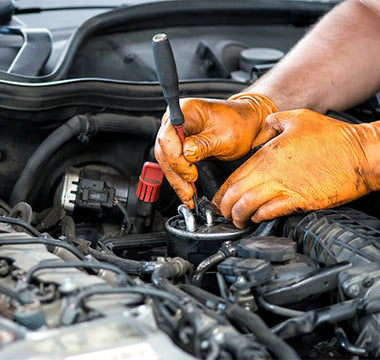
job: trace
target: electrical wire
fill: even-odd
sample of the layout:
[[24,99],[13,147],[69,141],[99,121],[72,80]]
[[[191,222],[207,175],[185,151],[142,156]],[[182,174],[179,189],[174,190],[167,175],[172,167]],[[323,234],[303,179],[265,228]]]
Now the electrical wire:
[[32,234],[32,235],[43,238],[43,234],[41,233],[35,228],[33,226],[22,220],[4,216],[0,216],[0,222],[5,223],[11,224],[13,225],[17,225],[22,227]]
[[132,225],[130,217],[127,211],[124,207],[125,206],[121,205],[117,198],[115,196],[113,204],[120,210],[123,215],[123,224],[127,224],[126,225],[125,233],[128,235],[131,231],[132,229]]
[[298,354],[285,341],[275,334],[273,334],[262,319],[256,314],[243,308],[237,304],[233,304],[196,286],[190,285],[182,285],[181,289],[195,298],[209,308],[215,311],[219,310],[230,320],[244,327],[256,337],[258,341],[280,359],[287,360],[299,359]]
[[81,260],[86,260],[86,257],[78,250],[73,246],[69,244],[59,240],[47,238],[42,238],[36,237],[38,238],[13,239],[9,239],[9,238],[4,239],[0,239],[0,246],[5,245],[10,245],[33,244],[38,244],[49,245],[63,248],[69,251]]
[[273,304],[269,303],[261,296],[257,296],[256,299],[259,305],[264,309],[277,315],[283,316],[286,317],[294,317],[301,316],[305,314],[305,312],[297,310],[287,308],[283,307]]
[[22,305],[29,304],[31,299],[27,299],[27,297],[22,294],[0,284],[0,294],[1,294],[16,300]]
[[40,270],[50,268],[68,268],[72,267],[77,268],[81,268],[100,269],[109,270],[115,273],[120,277],[118,282],[120,285],[127,284],[134,284],[132,279],[118,267],[111,264],[100,262],[81,261],[71,262],[63,262],[54,260],[52,261],[47,261],[41,262],[33,266],[28,270],[23,278],[23,282],[28,284],[31,280],[34,273]]
[[139,287],[139,288],[130,286],[132,287],[124,287],[105,289],[90,289],[83,291],[75,300],[68,306],[74,309],[80,307],[85,299],[91,296],[103,294],[115,294],[132,293],[161,298],[169,301],[173,303],[183,311],[185,311],[185,307],[181,304],[180,299],[173,295],[164,291],[158,289]]

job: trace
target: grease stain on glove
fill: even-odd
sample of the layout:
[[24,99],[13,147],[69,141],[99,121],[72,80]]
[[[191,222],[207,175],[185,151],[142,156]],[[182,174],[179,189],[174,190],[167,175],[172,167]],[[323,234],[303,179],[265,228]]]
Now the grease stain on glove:
[[158,133],[155,146],[155,155],[167,179],[183,203],[191,208],[195,207],[192,199],[193,191],[190,183],[196,181],[198,174],[194,163],[209,157],[214,157],[220,160],[235,160],[244,156],[252,149],[254,141],[264,125],[266,116],[277,111],[276,107],[267,97],[257,94],[238,94],[228,100],[204,99],[183,99],[180,103],[185,120],[183,126],[185,137],[184,144],[180,141],[174,128],[171,124],[168,111],[163,116],[161,126]]
[[268,116],[260,134],[260,142],[272,139],[232,174],[218,191],[213,200],[214,206],[219,209],[225,217],[233,221],[238,228],[244,227],[250,219],[255,222],[259,222],[294,213],[329,208],[345,204],[379,188],[380,182],[380,164],[378,160],[380,123],[352,125],[330,118],[309,110],[297,110],[276,113]]

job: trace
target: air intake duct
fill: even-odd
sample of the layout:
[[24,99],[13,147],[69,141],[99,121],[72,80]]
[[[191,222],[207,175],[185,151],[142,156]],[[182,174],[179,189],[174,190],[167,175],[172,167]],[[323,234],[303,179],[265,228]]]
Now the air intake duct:
[[319,263],[329,265],[345,261],[351,262],[353,266],[369,264],[373,262],[380,262],[380,220],[363,212],[348,208],[339,208],[335,209],[317,211],[301,216],[293,216],[289,218],[285,226],[285,230],[286,235],[296,241],[300,249],[303,253]]

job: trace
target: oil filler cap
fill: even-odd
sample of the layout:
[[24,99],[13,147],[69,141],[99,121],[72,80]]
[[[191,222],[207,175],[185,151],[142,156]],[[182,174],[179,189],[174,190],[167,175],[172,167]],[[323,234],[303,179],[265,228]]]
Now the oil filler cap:
[[297,254],[296,249],[296,243],[289,239],[284,237],[275,237],[271,236],[261,237],[256,237],[252,236],[240,240],[239,244],[237,247],[237,253],[239,257],[246,258],[253,258],[266,260],[272,262],[282,262],[291,260],[295,259]]

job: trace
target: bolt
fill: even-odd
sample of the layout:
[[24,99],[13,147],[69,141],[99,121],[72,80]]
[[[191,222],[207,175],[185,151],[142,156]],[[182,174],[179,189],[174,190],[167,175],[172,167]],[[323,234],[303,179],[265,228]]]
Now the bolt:
[[205,60],[204,61],[204,67],[206,71],[211,71],[215,69],[215,65],[214,62],[208,59],[207,59]]
[[372,286],[374,282],[374,280],[372,278],[368,277],[367,277],[363,279],[362,284],[364,287],[368,288]]
[[358,284],[354,284],[350,285],[347,289],[347,295],[351,297],[356,297],[358,296],[360,292],[360,288]]
[[69,278],[66,278],[62,283],[59,288],[59,291],[64,294],[68,294],[74,292],[77,288],[76,284]]
[[182,329],[179,334],[179,337],[183,343],[184,344],[188,344],[193,336],[193,331],[190,327],[186,327]]
[[209,346],[209,342],[207,340],[203,340],[200,345],[200,347],[202,350],[206,350]]
[[134,60],[135,56],[133,53],[127,53],[129,54],[125,55],[124,60],[123,58],[124,63],[128,64],[132,62]]
[[224,337],[223,333],[217,333],[214,338],[218,343],[223,343],[224,341]]

